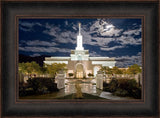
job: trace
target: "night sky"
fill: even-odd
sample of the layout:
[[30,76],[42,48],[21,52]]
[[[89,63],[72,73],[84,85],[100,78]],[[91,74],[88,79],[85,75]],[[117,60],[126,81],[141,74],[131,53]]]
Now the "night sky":
[[78,32],[78,23],[81,22],[81,33],[83,37],[83,45],[84,49],[88,50],[91,57],[101,56],[104,57],[115,57],[117,61],[116,66],[121,67],[126,67],[135,64],[142,65],[141,55],[142,39],[141,35],[142,29],[141,19],[119,19],[114,19],[19,19],[19,54],[21,54],[33,57],[45,55],[50,56],[70,56],[70,50],[75,49],[76,45],[76,39]]

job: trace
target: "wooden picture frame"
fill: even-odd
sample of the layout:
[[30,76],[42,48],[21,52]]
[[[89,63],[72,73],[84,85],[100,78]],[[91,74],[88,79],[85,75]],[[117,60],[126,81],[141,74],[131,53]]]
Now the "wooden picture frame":
[[[1,68],[1,90],[0,95],[1,107],[0,117],[4,118],[21,117],[23,118],[28,117],[43,117],[41,118],[52,117],[94,117],[155,117],[159,117],[159,78],[159,36],[159,15],[160,5],[158,0],[151,0],[131,1],[127,0],[99,1],[95,0],[87,1],[75,1],[65,0],[58,1],[29,0],[30,1],[23,0],[2,0],[1,3],[1,45],[1,62],[0,60]],[[58,18],[62,17],[71,18],[77,17],[81,18],[92,17],[117,17],[139,17],[143,19],[144,23],[143,31],[144,45],[144,52],[143,56],[144,60],[143,65],[144,82],[143,91],[144,95],[142,100],[124,101],[111,101],[107,102],[103,101],[81,101],[77,100],[71,101],[34,101],[30,100],[26,101],[17,101],[16,96],[16,92],[17,68],[18,53],[17,32],[17,17],[33,17],[37,18],[50,16],[53,17]]]

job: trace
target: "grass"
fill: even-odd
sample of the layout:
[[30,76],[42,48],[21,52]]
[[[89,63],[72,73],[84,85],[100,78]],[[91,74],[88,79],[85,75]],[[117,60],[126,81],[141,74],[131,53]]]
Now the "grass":
[[[83,98],[78,98],[81,99],[106,99],[104,98],[103,98],[89,94],[85,93],[83,93]],[[75,93],[73,94],[68,95],[61,97],[55,99],[79,99],[77,98],[76,98],[76,94]]]
[[58,93],[59,92],[56,92],[47,94],[39,95],[33,95],[29,96],[19,97],[19,99],[55,99]]
[[[61,97],[56,97],[56,95],[54,94],[49,94],[41,95],[37,95],[29,96],[21,97],[18,99],[27,99],[25,100],[30,99],[79,99],[77,98],[76,97],[76,93],[75,93]],[[98,96],[90,95],[92,94],[83,93],[83,98],[78,98],[81,99],[104,99],[106,98],[102,98]]]

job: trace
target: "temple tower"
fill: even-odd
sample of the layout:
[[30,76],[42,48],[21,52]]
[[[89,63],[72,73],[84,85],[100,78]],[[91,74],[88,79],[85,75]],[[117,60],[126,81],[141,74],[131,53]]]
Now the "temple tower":
[[79,33],[77,37],[77,45],[76,50],[84,50],[83,43],[83,39],[81,33],[81,23],[79,23]]
[[84,50],[83,43],[83,39],[81,33],[81,23],[77,24],[79,25],[79,31],[77,37],[77,48],[76,46],[75,50],[71,50],[71,53],[70,57],[71,55],[71,60],[76,60],[74,61],[80,60],[78,61],[83,60],[88,60],[89,58],[89,51],[88,50]]

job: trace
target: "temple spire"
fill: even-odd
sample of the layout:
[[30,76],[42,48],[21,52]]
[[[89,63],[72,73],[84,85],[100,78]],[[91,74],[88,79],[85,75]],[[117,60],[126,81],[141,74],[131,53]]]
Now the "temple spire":
[[79,23],[79,35],[81,35],[81,23]]
[[77,36],[77,45],[76,50],[84,50],[83,45],[83,39],[81,33],[81,23],[78,23],[79,27],[79,34]]

